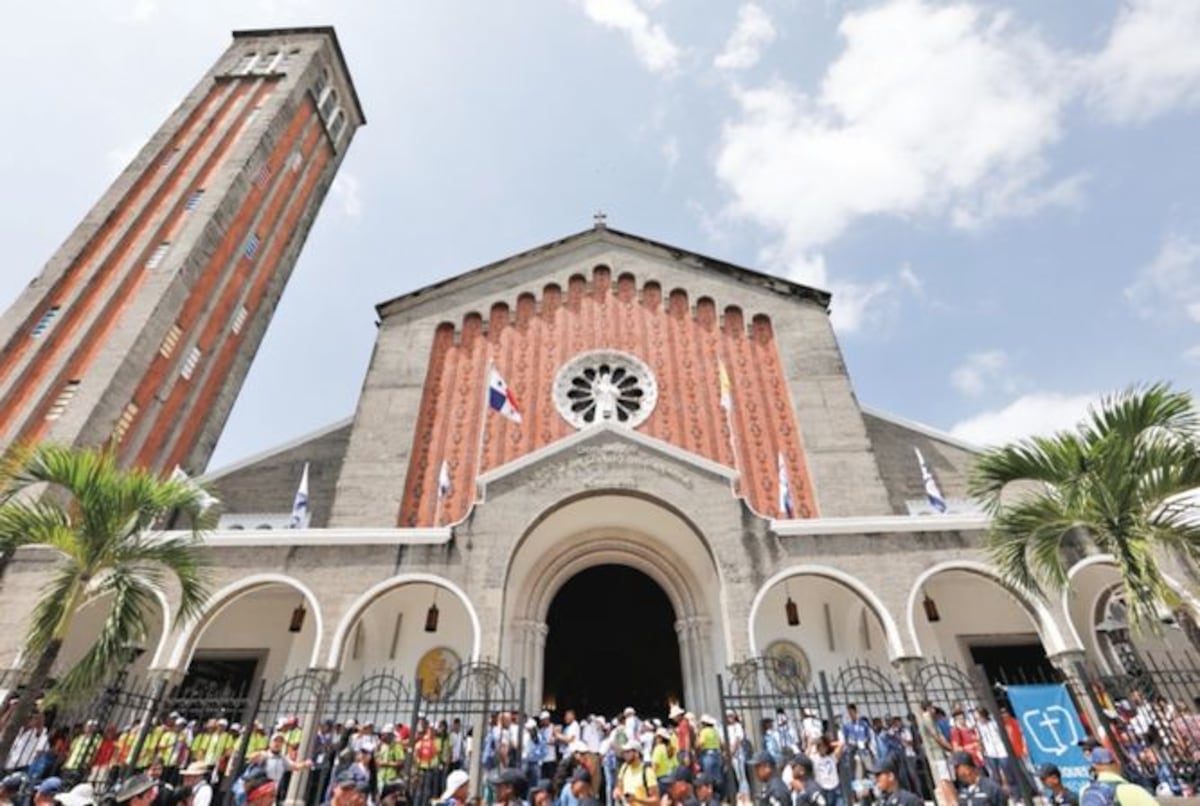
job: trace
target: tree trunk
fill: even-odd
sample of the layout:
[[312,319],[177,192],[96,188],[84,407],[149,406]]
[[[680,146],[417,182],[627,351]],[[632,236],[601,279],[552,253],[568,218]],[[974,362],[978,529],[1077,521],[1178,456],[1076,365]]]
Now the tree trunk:
[[41,697],[52,668],[60,652],[63,641],[57,638],[51,640],[43,649],[23,690],[0,738],[0,767],[5,766],[12,746],[19,732],[26,724],[32,713],[37,699]]

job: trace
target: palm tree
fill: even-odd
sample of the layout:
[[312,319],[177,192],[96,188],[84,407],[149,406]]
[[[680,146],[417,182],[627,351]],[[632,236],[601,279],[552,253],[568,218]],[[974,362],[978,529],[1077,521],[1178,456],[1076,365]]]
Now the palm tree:
[[[95,687],[128,660],[128,647],[146,639],[149,615],[157,605],[156,598],[172,576],[178,587],[178,622],[196,615],[207,598],[206,563],[201,540],[210,520],[206,512],[212,497],[184,477],[164,480],[145,470],[122,470],[108,451],[48,445],[13,450],[0,467],[0,551],[7,557],[20,546],[41,544],[57,549],[61,556],[54,573],[32,611],[24,650],[33,665],[27,683],[0,737],[0,759],[4,758],[46,685],[77,610],[91,599],[108,596],[112,603],[99,633],[81,659],[54,684],[49,696],[59,700],[77,697]],[[192,527],[179,533],[164,533],[160,527],[168,514],[180,510]]]
[[1103,399],[1076,428],[988,450],[976,460],[969,483],[970,494],[982,501],[992,520],[984,543],[997,567],[1010,583],[1035,595],[1066,588],[1072,553],[1090,544],[1095,550],[1113,555],[1119,569],[1133,627],[1156,627],[1161,607],[1177,605],[1179,598],[1163,577],[1159,561],[1171,555],[1193,572],[1200,567],[1200,510],[1191,494],[1200,487],[1200,416],[1190,394],[1161,384],[1131,388]]

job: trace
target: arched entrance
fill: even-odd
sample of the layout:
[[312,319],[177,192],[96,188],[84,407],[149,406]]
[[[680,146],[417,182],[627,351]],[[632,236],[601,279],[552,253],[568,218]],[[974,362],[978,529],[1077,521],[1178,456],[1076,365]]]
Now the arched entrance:
[[[514,678],[527,678],[527,703],[534,708],[543,704],[544,694],[551,693],[544,678],[551,604],[574,576],[597,566],[614,565],[634,569],[652,580],[668,600],[673,617],[671,643],[677,646],[682,679],[681,704],[697,713],[720,709],[715,684],[717,671],[727,665],[729,635],[721,601],[721,582],[710,548],[696,527],[663,503],[636,494],[599,493],[567,501],[535,520],[512,553],[505,582],[501,644],[501,665],[512,670]],[[620,601],[620,591],[613,591],[606,601],[612,605]],[[622,641],[616,630],[610,630],[609,643]],[[609,620],[617,627],[621,625],[615,617]]]
[[645,573],[624,565],[607,564],[590,567],[574,575],[553,597],[547,617],[543,704],[563,712],[570,708],[581,714],[617,715],[624,706],[634,706],[640,714],[664,714],[671,703],[682,701],[683,683],[674,609],[664,590]]

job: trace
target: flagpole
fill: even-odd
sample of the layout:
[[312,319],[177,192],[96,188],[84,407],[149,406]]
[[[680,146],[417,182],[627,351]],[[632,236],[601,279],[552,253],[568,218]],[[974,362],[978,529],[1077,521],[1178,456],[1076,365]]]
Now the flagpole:
[[493,365],[489,349],[485,338],[485,349],[489,354],[485,366],[481,387],[482,387],[479,435],[476,456],[473,490],[474,501],[479,500],[479,479],[482,474],[482,468],[485,434],[488,422],[490,383]]

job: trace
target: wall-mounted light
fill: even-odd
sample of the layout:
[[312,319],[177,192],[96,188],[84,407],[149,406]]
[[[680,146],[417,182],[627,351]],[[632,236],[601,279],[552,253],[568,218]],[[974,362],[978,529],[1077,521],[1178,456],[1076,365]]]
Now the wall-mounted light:
[[298,633],[302,630],[306,615],[303,598],[298,606],[293,610],[288,629],[289,633]]
[[787,599],[785,605],[785,613],[788,626],[794,627],[800,625],[800,619],[797,605],[790,596],[790,580],[785,582],[785,588],[787,595]]
[[434,596],[433,601],[428,609],[425,621],[424,631],[428,633],[434,633],[438,631],[439,617],[439,611],[436,603],[437,591],[437,587],[434,585]]
[[923,606],[928,622],[935,623],[940,621],[940,614],[936,602],[930,596],[924,591]]

